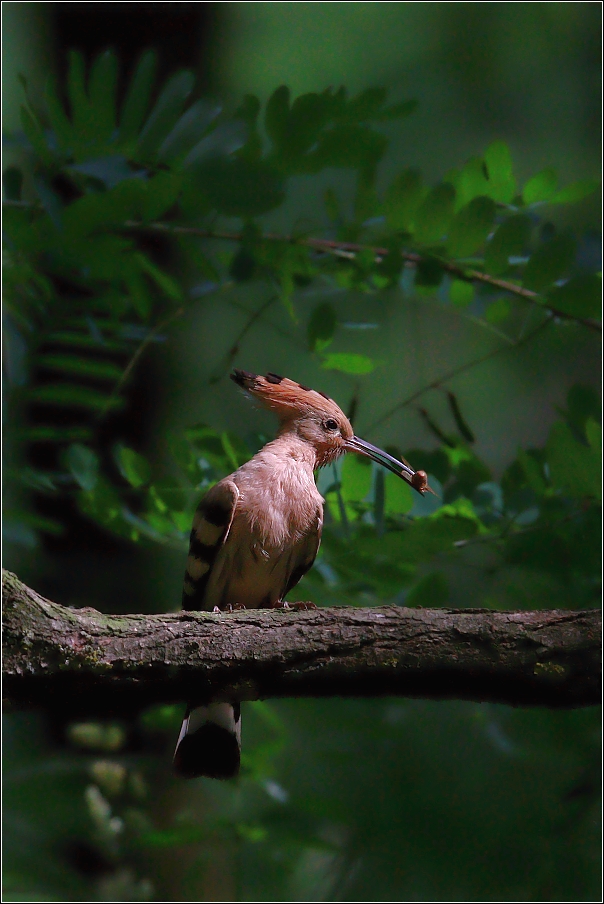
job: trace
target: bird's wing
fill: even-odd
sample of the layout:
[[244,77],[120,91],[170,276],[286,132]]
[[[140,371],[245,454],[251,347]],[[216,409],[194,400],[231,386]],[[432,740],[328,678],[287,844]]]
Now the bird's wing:
[[317,519],[312,529],[294,548],[289,572],[286,585],[279,599],[284,600],[286,596],[301,579],[313,565],[321,542],[323,519],[322,507],[320,507],[317,514]]
[[182,604],[184,610],[204,610],[204,598],[209,577],[216,555],[226,541],[233,522],[236,505],[240,495],[237,486],[232,480],[224,479],[210,489],[198,506],[194,517],[184,582]]

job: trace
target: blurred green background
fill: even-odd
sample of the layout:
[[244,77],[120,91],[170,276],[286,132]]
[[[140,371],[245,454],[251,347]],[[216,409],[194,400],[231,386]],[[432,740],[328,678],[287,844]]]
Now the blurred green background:
[[[247,770],[237,784],[176,782],[170,775],[170,758],[182,711],[162,706],[132,724],[71,721],[69,713],[14,712],[5,716],[5,900],[599,900],[600,872],[599,801],[599,712],[553,712],[455,702],[331,700],[261,701],[243,708]],[[40,94],[47,72],[65,73],[65,52],[78,47],[88,59],[113,46],[128,76],[142,49],[157,49],[161,80],[184,67],[195,70],[201,93],[234,108],[247,92],[264,102],[281,83],[289,86],[293,95],[345,84],[352,94],[373,85],[388,87],[390,102],[418,99],[415,115],[379,128],[391,140],[377,179],[380,192],[404,166],[419,167],[430,185],[499,138],[510,146],[520,184],[546,166],[558,171],[560,184],[600,176],[600,4],[592,3],[3,3],[4,131],[19,131],[23,72],[32,98]],[[279,303],[249,325],[249,315],[270,297],[266,282],[251,280],[204,295],[205,274],[176,274],[199,296],[144,355],[129,388],[128,415],[113,424],[111,436],[140,450],[158,470],[168,462],[167,436],[201,422],[242,436],[272,433],[271,418],[246,406],[223,373],[225,357],[242,331],[232,363],[250,371],[283,373],[326,392],[348,410],[355,400],[357,432],[379,445],[422,450],[426,460],[441,444],[415,404],[380,420],[392,407],[449,371],[486,354],[501,342],[498,327],[429,295],[390,289],[372,296],[354,287],[331,294],[340,322],[332,350],[368,355],[380,365],[363,377],[324,369],[307,348],[307,320],[323,296],[314,284],[296,296],[297,323]],[[82,516],[70,500],[46,503],[9,479],[5,491],[13,510],[33,504],[39,518],[59,519],[63,532],[12,533],[5,541],[4,564],[43,595],[70,605],[92,605],[107,611],[168,611],[179,607],[185,547],[129,543]],[[600,344],[598,336],[574,324],[543,331],[531,342],[498,355],[449,382],[475,435],[474,451],[498,483],[520,448],[543,447],[574,383],[599,390]],[[520,560],[499,570],[478,544],[464,561],[441,558],[418,573],[427,580],[413,598],[416,604],[518,607],[595,604],[557,564],[555,546],[539,554],[552,565],[527,577]],[[324,193],[329,186],[351,208],[353,176],[335,170],[291,178],[285,204],[261,218],[264,230],[325,234]],[[547,208],[548,228],[573,231],[590,266],[599,248],[600,217],[597,193],[571,206]],[[375,604],[405,595],[363,592],[348,600],[341,586],[312,577],[298,596],[314,595],[318,602]],[[7,474],[24,465],[24,447],[16,438],[20,405],[9,397],[5,449]],[[446,433],[455,429],[445,392],[433,389],[418,401]],[[597,517],[572,542],[598,572]],[[4,167],[21,161],[19,147],[7,146]],[[26,174],[24,198],[34,189]]]

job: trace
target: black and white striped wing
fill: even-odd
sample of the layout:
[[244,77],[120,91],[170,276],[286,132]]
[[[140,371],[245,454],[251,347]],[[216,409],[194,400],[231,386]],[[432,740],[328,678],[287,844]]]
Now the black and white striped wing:
[[210,489],[197,508],[194,518],[190,538],[189,552],[183,587],[182,606],[184,610],[204,610],[204,601],[209,577],[217,554],[226,541],[232,525],[239,496],[239,490],[233,481],[225,479]]

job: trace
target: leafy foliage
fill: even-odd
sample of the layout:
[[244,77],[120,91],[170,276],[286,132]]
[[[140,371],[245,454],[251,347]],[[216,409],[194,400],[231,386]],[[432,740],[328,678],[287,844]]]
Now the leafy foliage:
[[[390,293],[440,301],[517,344],[525,340],[524,321],[529,304],[538,329],[551,322],[599,317],[599,277],[581,258],[581,238],[540,228],[544,206],[574,203],[596,189],[586,180],[559,189],[556,173],[547,168],[519,186],[508,146],[499,140],[431,186],[416,169],[404,168],[382,192],[376,176],[388,143],[380,124],[409,116],[415,103],[389,105],[384,89],[369,89],[351,98],[343,88],[291,98],[288,87],[278,87],[264,107],[249,94],[233,113],[196,96],[193,73],[181,71],[156,88],[154,54],[143,55],[118,105],[118,62],[110,51],[97,58],[87,76],[82,56],[73,52],[65,87],[48,82],[42,103],[29,97],[23,108],[20,141],[27,165],[4,172],[8,373],[21,453],[9,476],[25,490],[6,522],[9,541],[33,547],[39,534],[57,534],[62,527],[27,504],[33,494],[68,500],[95,526],[125,542],[185,550],[194,509],[205,490],[253,455],[261,442],[199,423],[168,437],[169,454],[161,463],[126,441],[106,441],[106,424],[128,405],[129,380],[148,346],[169,340],[172,323],[211,293],[252,282],[266,288],[270,300],[252,314],[244,330],[278,297],[288,313],[288,330],[320,367],[360,380],[389,362],[347,346],[347,330],[373,327],[348,319],[352,292],[372,303]],[[481,808],[481,795],[496,795],[521,772],[532,791],[518,803],[515,826],[537,818],[536,811],[563,813],[557,841],[587,830],[573,802],[582,760],[557,736],[543,761],[534,753],[557,728],[530,715],[479,706],[448,711],[452,727],[493,757],[493,772],[472,786],[469,764],[438,758],[439,707],[391,700],[349,706],[297,702],[296,707],[256,703],[245,712],[249,729],[241,790],[204,786],[206,807],[160,827],[148,814],[140,771],[164,788],[166,763],[152,757],[139,768],[122,765],[117,753],[128,750],[128,731],[120,726],[71,727],[70,743],[97,758],[85,767],[74,757],[52,792],[72,808],[71,824],[123,880],[121,887],[102,887],[98,894],[121,900],[150,899],[152,889],[136,879],[158,856],[185,845],[236,851],[240,897],[261,897],[260,870],[275,876],[276,897],[345,897],[352,884],[359,900],[382,894],[372,879],[392,855],[391,842],[372,826],[401,822],[400,799],[410,825],[404,867],[415,883],[414,835],[438,836],[455,873],[455,847],[448,844],[458,827],[436,825],[429,782],[416,778],[427,761],[436,772],[456,768],[469,789],[461,811],[468,832]],[[542,448],[520,449],[499,481],[473,450],[475,437],[462,400],[448,392],[449,420],[445,429],[428,409],[420,409],[438,448],[391,450],[427,472],[439,497],[421,498],[395,477],[350,456],[319,475],[319,487],[327,502],[323,544],[315,566],[291,595],[323,604],[477,605],[495,608],[580,607],[598,605],[601,435],[599,399],[589,387],[574,385]],[[292,178],[313,177],[337,168],[353,172],[354,198],[341,199],[333,188],[324,192],[325,219],[285,236],[268,233],[261,218],[285,205]],[[338,784],[359,757],[376,757],[403,796],[377,802]],[[136,730],[151,750],[177,732],[178,709],[165,706],[143,715]],[[500,882],[509,897],[539,897],[526,868]],[[319,788],[302,760],[295,776],[291,756],[296,740],[322,764]],[[33,467],[26,455],[38,443],[57,450],[55,469]],[[480,865],[460,883],[460,896],[483,896],[486,882]],[[419,894],[428,899],[452,893],[428,881],[434,860],[426,854]],[[555,858],[542,825],[534,825],[538,855],[555,871]],[[573,714],[573,726],[589,748],[594,725],[587,714]],[[348,729],[334,729],[328,744],[312,721],[335,723],[340,715]],[[485,828],[484,847],[498,858],[500,828]],[[319,286],[327,297],[306,310],[303,293]],[[26,728],[16,720],[10,742],[21,751]],[[29,764],[40,782],[49,779],[31,747]],[[44,876],[47,856],[34,894],[49,894]],[[227,371],[237,352],[237,338],[218,375]],[[78,883],[66,891],[76,901],[87,894]],[[579,862],[586,857],[581,839],[573,849]],[[460,599],[460,573],[471,572]],[[421,730],[427,719],[434,742]],[[227,236],[229,251],[215,241]]]

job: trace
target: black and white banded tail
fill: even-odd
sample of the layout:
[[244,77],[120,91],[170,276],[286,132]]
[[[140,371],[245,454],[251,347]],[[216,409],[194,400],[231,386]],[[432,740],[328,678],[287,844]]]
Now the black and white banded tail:
[[239,704],[221,703],[211,703],[206,705],[188,707],[183,721],[174,756],[173,766],[176,773],[183,778],[192,778],[203,776],[219,779],[227,779],[235,777],[239,773],[241,742],[241,720]]

